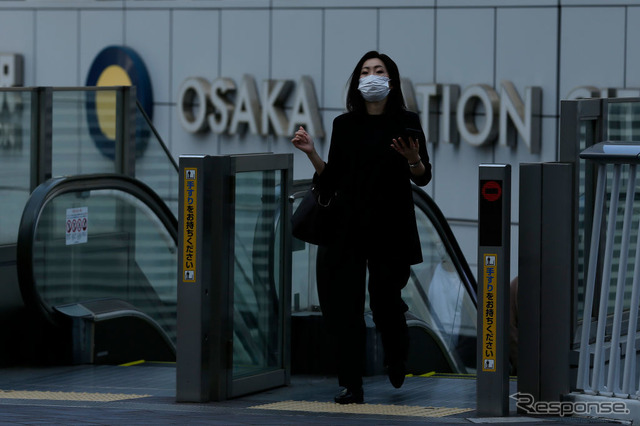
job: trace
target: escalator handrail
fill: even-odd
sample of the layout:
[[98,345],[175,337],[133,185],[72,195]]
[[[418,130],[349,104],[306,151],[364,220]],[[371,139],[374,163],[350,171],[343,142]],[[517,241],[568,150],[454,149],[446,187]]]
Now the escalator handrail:
[[49,201],[62,194],[82,190],[115,189],[128,193],[144,203],[159,219],[177,246],[178,236],[178,222],[173,213],[161,198],[149,186],[138,180],[124,175],[104,173],[104,174],[79,175],[51,178],[40,185],[31,193],[24,209],[19,227],[16,251],[19,287],[25,306],[35,309],[44,319],[53,324],[57,324],[55,310],[41,297],[36,288],[35,277],[33,271],[33,246],[38,224],[42,211]]
[[[103,312],[96,312],[92,309],[86,307],[87,302],[103,301],[108,299],[99,299],[95,300],[90,300],[78,303],[56,306],[56,310],[69,317],[81,318],[88,319],[95,323],[121,318],[137,318],[144,322],[154,329],[167,346],[175,355],[176,348],[173,342],[159,324],[150,316],[124,301],[118,300],[120,306],[115,309]],[[69,306],[73,307],[80,306],[83,311],[79,313],[68,310]]]
[[458,273],[458,274],[473,302],[477,306],[477,283],[455,237],[444,215],[435,202],[429,195],[417,186],[412,184],[414,204],[424,212],[429,218],[434,227],[438,233]]
[[[443,213],[433,199],[424,191],[416,185],[412,184],[414,204],[419,208],[427,215],[444,244],[447,251],[463,283],[475,306],[477,307],[477,283],[455,237]],[[293,184],[293,193],[289,196],[289,200],[292,204],[295,199],[302,198],[313,181],[309,179],[295,181]]]
[[152,121],[147,114],[138,99],[136,99],[136,103],[138,111],[139,111],[157,140],[177,174],[179,171],[179,166],[175,160],[173,156],[154,126]]

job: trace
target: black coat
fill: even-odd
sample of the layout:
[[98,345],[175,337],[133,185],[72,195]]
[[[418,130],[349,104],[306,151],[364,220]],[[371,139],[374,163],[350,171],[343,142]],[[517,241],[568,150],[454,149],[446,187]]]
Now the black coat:
[[419,142],[419,154],[426,168],[425,174],[416,178],[412,176],[407,160],[391,147],[392,139],[406,134],[406,127],[422,130],[418,115],[407,110],[396,114],[371,115],[351,112],[339,116],[334,120],[329,154],[326,166],[322,174],[314,178],[324,198],[337,191],[337,207],[341,218],[337,227],[338,237],[335,243],[343,249],[347,247],[365,251],[368,258],[384,257],[415,264],[423,261],[416,222],[411,186],[411,179],[416,185],[425,186],[431,179],[432,173],[423,132]]

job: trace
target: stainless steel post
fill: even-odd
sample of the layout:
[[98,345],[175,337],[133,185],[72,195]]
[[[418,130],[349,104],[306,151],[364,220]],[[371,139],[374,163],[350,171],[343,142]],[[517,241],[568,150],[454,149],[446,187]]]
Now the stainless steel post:
[[517,406],[521,413],[536,414],[530,411],[531,402],[559,402],[562,396],[570,391],[571,307],[571,292],[577,268],[577,214],[574,203],[574,165],[569,163],[537,163],[520,165],[519,235],[518,288],[518,389],[517,400],[530,401],[527,407]]
[[232,328],[233,320],[229,298],[228,278],[232,267],[229,244],[233,242],[232,194],[230,185],[224,185],[224,177],[230,176],[230,159],[226,157],[194,156],[181,156],[179,161],[180,187],[178,275],[177,358],[176,399],[180,402],[203,402],[226,399],[231,372]]

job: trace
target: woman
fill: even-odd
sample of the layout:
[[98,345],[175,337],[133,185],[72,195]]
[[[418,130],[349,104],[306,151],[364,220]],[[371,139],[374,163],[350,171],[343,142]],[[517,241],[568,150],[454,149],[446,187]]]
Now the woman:
[[292,139],[293,145],[307,155],[315,169],[314,182],[320,191],[323,201],[337,193],[334,202],[340,217],[335,239],[329,244],[318,248],[317,269],[318,293],[323,316],[337,356],[339,386],[343,387],[335,397],[335,401],[342,404],[363,402],[362,378],[365,360],[365,333],[364,308],[366,292],[366,272],[368,268],[370,305],[377,330],[381,333],[387,371],[392,385],[398,389],[404,381],[408,344],[408,332],[404,314],[408,308],[401,297],[401,290],[406,286],[410,273],[410,265],[420,263],[422,259],[410,182],[424,187],[431,179],[431,168],[418,115],[406,110],[397,65],[386,55],[371,50],[359,60],[352,73],[347,96],[347,112],[334,120],[328,159],[326,163],[320,158],[308,133],[301,126]]

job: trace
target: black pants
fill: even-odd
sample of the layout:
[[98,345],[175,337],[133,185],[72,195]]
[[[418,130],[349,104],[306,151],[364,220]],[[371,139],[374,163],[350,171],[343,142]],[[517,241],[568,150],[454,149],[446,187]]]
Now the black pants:
[[338,247],[319,247],[317,261],[317,278],[319,299],[324,319],[336,356],[339,385],[350,388],[362,386],[362,379],[365,363],[365,348],[366,328],[364,318],[364,309],[366,293],[366,270],[369,269],[369,289],[370,305],[376,327],[381,334],[386,364],[406,360],[408,348],[408,332],[404,313],[409,309],[401,297],[401,290],[406,286],[410,272],[410,265],[384,259],[367,259],[366,255],[352,248]]

